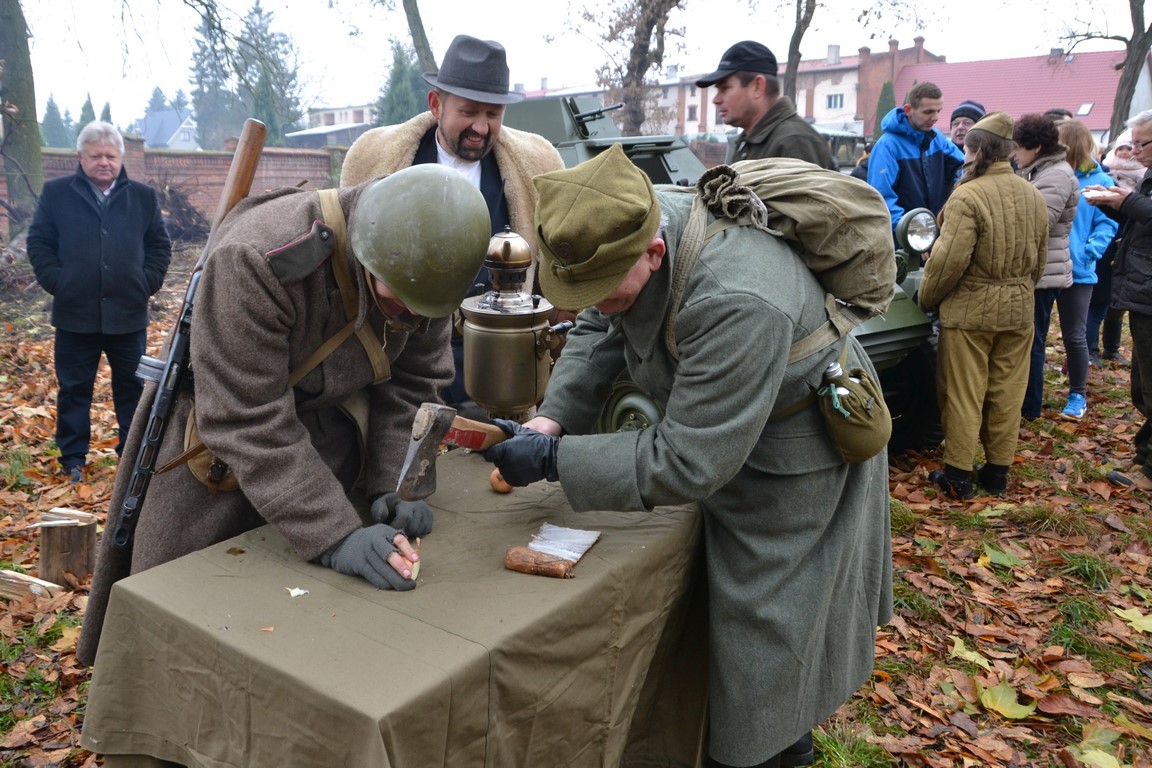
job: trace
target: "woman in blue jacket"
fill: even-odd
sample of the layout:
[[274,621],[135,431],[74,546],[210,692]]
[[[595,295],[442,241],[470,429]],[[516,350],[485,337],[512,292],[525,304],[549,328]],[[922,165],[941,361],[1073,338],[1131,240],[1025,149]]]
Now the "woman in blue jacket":
[[[1069,245],[1073,271],[1073,285],[1062,292],[1059,311],[1074,313],[1075,323],[1068,325],[1063,341],[1068,362],[1069,394],[1062,416],[1067,419],[1078,420],[1084,416],[1087,408],[1086,391],[1088,360],[1086,337],[1086,322],[1093,286],[1097,281],[1095,266],[1115,236],[1119,225],[1081,197],[1078,203],[1069,238]],[[1060,142],[1067,147],[1067,161],[1073,168],[1081,190],[1090,185],[1113,186],[1114,182],[1095,159],[1096,143],[1090,131],[1081,121],[1069,120],[1059,124]]]

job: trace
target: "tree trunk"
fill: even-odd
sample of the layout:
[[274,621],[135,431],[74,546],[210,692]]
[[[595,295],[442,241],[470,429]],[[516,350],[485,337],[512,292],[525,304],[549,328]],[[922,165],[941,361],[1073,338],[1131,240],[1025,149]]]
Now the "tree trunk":
[[1113,142],[1123,129],[1129,114],[1135,89],[1148,59],[1149,52],[1152,47],[1152,25],[1145,26],[1143,0],[1129,0],[1129,4],[1133,27],[1133,34],[1130,40],[1125,41],[1127,53],[1117,88],[1111,120],[1109,135],[1109,140]]
[[9,199],[2,202],[8,210],[10,221],[17,225],[30,219],[43,184],[39,127],[37,119],[33,76],[28,43],[28,29],[19,0],[0,0],[0,117],[2,124],[0,151],[3,155],[3,169],[6,175]]
[[801,59],[801,53],[800,48],[802,40],[811,23],[816,7],[816,0],[795,0],[796,4],[795,24],[788,51],[787,67],[782,86],[782,95],[796,102],[798,69]]
[[435,73],[439,71],[436,59],[432,51],[422,23],[417,0],[403,0],[403,6],[418,61],[423,73]]

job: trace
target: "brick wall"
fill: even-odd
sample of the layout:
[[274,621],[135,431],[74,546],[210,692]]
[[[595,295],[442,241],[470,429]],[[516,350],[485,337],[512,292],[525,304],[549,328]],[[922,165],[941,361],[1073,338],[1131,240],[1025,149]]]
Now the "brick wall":
[[[143,140],[125,138],[124,165],[130,178],[157,186],[165,184],[175,186],[183,190],[192,204],[209,220],[214,213],[232,161],[232,152],[211,151],[144,150]],[[264,148],[252,185],[252,193],[287,186],[297,186],[304,182],[307,188],[320,189],[337,185],[345,148],[328,148],[319,150]],[[44,148],[42,152],[45,181],[74,173],[78,164],[74,150]]]

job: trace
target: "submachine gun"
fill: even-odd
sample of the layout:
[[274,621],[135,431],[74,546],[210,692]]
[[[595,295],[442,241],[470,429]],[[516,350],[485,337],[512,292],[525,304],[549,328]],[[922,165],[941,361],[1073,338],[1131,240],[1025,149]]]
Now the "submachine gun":
[[136,375],[158,384],[122,502],[113,536],[113,546],[124,548],[130,545],[141,508],[152,477],[156,472],[156,460],[162,441],[171,419],[178,393],[188,376],[190,363],[190,337],[195,296],[205,262],[214,245],[214,240],[220,224],[233,207],[249,194],[266,137],[266,125],[254,119],[248,119],[244,124],[212,223],[207,242],[193,270],[176,325],[170,332],[166,345],[167,355],[162,359],[144,355]]

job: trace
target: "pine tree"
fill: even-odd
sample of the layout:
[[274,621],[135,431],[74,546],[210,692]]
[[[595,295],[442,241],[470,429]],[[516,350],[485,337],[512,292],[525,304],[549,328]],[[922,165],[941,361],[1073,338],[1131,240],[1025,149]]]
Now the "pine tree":
[[244,111],[234,90],[228,53],[220,36],[203,20],[196,30],[196,48],[193,54],[191,68],[191,81],[194,85],[191,95],[192,106],[196,116],[198,129],[197,142],[204,149],[223,149],[225,139],[239,135],[244,119]]
[[63,119],[53,96],[49,95],[41,127],[41,134],[43,145],[47,147],[60,148],[70,148],[73,144],[69,132],[65,126]]
[[101,111],[100,120],[107,123],[111,124],[112,120],[110,112],[110,103],[106,101]]
[[173,110],[182,118],[189,114],[189,103],[188,98],[182,89],[178,89],[174,97],[168,101],[168,106]]
[[256,105],[259,100],[263,114],[271,119],[269,110],[275,113],[274,122],[280,127],[275,132],[268,122],[268,145],[273,146],[283,145],[283,132],[294,130],[301,125],[304,114],[300,98],[301,87],[297,75],[299,60],[298,50],[288,34],[271,31],[275,15],[261,6],[260,0],[256,0],[245,19],[245,28],[240,40],[240,55],[243,65],[239,87],[240,100],[250,114],[256,114]]
[[392,44],[393,58],[388,81],[382,89],[376,103],[377,125],[391,125],[405,121],[427,109],[427,93],[428,87],[423,78],[412,51],[394,40]]
[[885,116],[896,106],[894,94],[894,87],[892,81],[886,81],[883,86],[878,98],[876,115],[875,116],[875,123],[873,128],[872,139],[876,140],[883,134],[882,123]]
[[70,147],[74,146],[77,137],[78,129],[72,117],[69,109],[65,109],[63,117],[63,123],[68,136],[68,146]]
[[89,93],[86,99],[81,110],[78,122],[78,131],[96,119],[94,107]]
[[163,92],[159,87],[155,86],[145,110],[145,115],[168,110],[168,101]]

